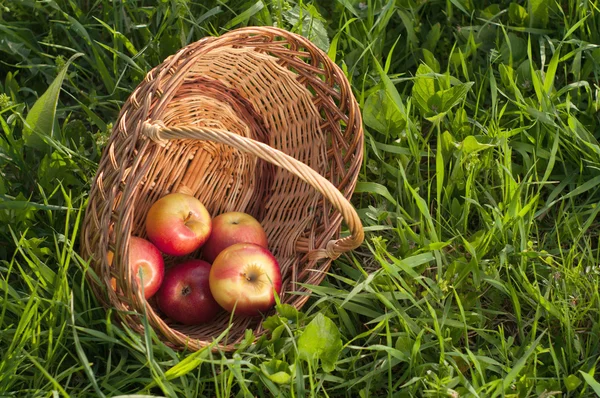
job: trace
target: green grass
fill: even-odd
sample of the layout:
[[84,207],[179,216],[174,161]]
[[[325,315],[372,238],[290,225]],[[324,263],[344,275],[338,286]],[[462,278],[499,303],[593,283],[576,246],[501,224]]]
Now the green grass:
[[[64,397],[143,395],[179,397],[279,396],[584,397],[600,395],[600,217],[600,3],[596,0],[536,0],[516,1],[434,0],[208,1],[10,0],[0,4],[0,396]],[[277,25],[308,36],[345,70],[361,106],[365,123],[365,160],[353,201],[368,233],[363,247],[335,261],[328,277],[314,292],[301,313],[285,307],[265,325],[273,332],[266,338],[231,355],[177,352],[158,342],[150,330],[143,337],[113,323],[92,294],[85,277],[88,264],[78,256],[78,235],[92,177],[121,105],[150,68],[190,42],[246,25]]]

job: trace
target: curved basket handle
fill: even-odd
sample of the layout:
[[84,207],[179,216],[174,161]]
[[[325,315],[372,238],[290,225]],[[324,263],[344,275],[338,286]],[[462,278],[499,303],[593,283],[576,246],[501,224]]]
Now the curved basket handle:
[[330,240],[324,249],[317,249],[309,252],[309,259],[314,260],[326,258],[335,259],[343,253],[357,248],[364,241],[364,231],[357,213],[351,204],[333,184],[313,169],[294,158],[265,144],[225,130],[213,129],[196,126],[165,127],[161,122],[153,122],[145,121],[142,126],[142,133],[163,147],[169,139],[194,139],[211,141],[228,145],[244,152],[251,154],[282,168],[297,176],[325,196],[341,214],[349,229],[351,235],[341,239]]

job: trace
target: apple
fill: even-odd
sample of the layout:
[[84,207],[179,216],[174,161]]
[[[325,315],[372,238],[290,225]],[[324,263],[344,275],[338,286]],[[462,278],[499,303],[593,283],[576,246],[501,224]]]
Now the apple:
[[[114,259],[114,254],[112,251],[108,251],[107,256],[107,260],[110,268],[111,265],[112,267],[113,257]],[[116,279],[115,277],[111,277],[110,282],[111,287],[115,292],[117,289],[116,283]]]
[[253,243],[237,243],[223,250],[214,261],[210,270],[209,281],[211,291],[215,300],[227,311],[246,316],[255,316],[270,309],[275,304],[274,291],[280,294],[281,290],[281,274],[278,262],[268,249]]
[[239,212],[228,212],[223,213],[212,219],[212,230],[211,234],[203,247],[202,255],[205,260],[212,263],[221,251],[230,246],[236,243],[254,243],[268,249],[266,234],[260,223],[253,217],[247,213]]
[[[141,285],[140,276],[140,269],[142,276],[144,296],[147,300],[154,295],[159,289],[163,280],[164,274],[164,263],[161,252],[149,241],[141,238],[131,236],[129,244],[129,249],[128,264],[137,280],[139,286]],[[111,250],[107,254],[108,263],[112,266],[114,254]],[[116,291],[116,279],[111,277],[111,287]]]
[[157,294],[157,305],[165,315],[177,322],[188,325],[204,323],[212,320],[222,310],[213,297],[209,287],[209,275],[211,266],[207,261],[192,259],[176,265],[166,271],[163,283]]
[[157,246],[159,250],[168,255],[179,256],[189,254],[203,245],[211,233],[211,216],[203,204],[193,196],[181,193],[171,193],[161,198],[154,203],[149,210],[146,217],[146,230],[149,240]]

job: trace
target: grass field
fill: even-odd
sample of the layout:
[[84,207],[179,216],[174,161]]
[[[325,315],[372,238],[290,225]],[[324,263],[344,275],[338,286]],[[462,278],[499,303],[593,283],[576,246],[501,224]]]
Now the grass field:
[[[29,397],[163,396],[168,397],[292,396],[495,397],[588,397],[600,395],[600,205],[600,2],[596,0],[389,0],[289,0],[136,0],[0,0],[0,396]],[[362,248],[333,262],[331,272],[299,314],[284,308],[268,322],[273,335],[231,355],[177,352],[158,342],[150,332],[142,337],[113,324],[90,291],[85,276],[88,265],[78,255],[78,235],[91,181],[120,107],[150,68],[188,43],[246,25],[276,25],[307,35],[345,70],[362,109],[365,126],[365,158],[353,202],[368,233]],[[323,348],[311,362],[304,359],[315,348]]]

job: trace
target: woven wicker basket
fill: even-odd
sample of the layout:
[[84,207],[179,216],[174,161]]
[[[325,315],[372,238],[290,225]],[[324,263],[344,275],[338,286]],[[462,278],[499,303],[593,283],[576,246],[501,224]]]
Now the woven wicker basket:
[[[166,320],[152,302],[144,299],[127,265],[128,245],[131,236],[145,237],[144,216],[152,203],[167,193],[179,191],[194,195],[204,203],[213,216],[226,211],[246,211],[260,220],[267,233],[270,248],[280,263],[283,282],[281,300],[300,309],[309,296],[301,284],[319,284],[333,259],[362,243],[363,231],[359,218],[348,200],[354,189],[362,160],[363,142],[362,122],[358,106],[343,72],[327,56],[304,37],[273,27],[237,29],[217,38],[209,37],[187,46],[152,70],[124,104],[100,163],[91,191],[82,231],[82,254],[91,264],[90,280],[94,293],[106,307],[116,309],[120,320],[138,332],[143,332],[142,314],[147,314],[149,324],[164,342],[172,347],[196,350],[208,345],[230,324],[227,313],[207,325],[185,326]],[[231,351],[243,338],[246,329],[253,329],[256,337],[262,334],[261,319],[236,317],[225,341],[212,348]],[[349,230],[349,236],[337,240],[343,219]],[[113,265],[109,266],[106,255],[109,250],[114,252]],[[167,266],[182,259],[164,257]],[[109,287],[113,277],[117,282],[116,290]]]

